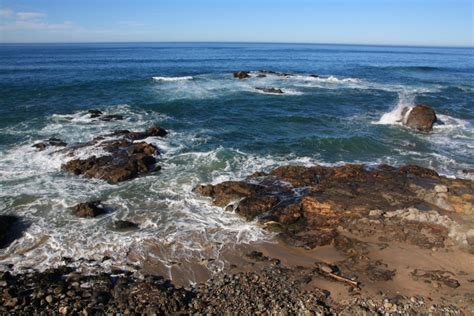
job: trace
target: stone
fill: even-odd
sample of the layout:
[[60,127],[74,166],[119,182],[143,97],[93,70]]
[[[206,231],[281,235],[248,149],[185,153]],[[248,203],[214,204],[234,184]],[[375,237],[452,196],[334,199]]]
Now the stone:
[[73,212],[76,216],[84,218],[91,218],[106,214],[107,213],[107,209],[102,206],[100,201],[90,201],[92,202],[80,203],[73,208]]
[[435,112],[430,106],[422,104],[416,106],[409,111],[404,122],[405,125],[413,129],[424,132],[428,132],[432,130],[432,126],[437,120]]
[[448,190],[447,186],[443,185],[436,185],[434,189],[436,191],[434,192],[441,193],[447,193],[448,191]]
[[279,94],[283,94],[284,93],[282,89],[278,88],[269,88],[261,87],[257,87],[254,89],[261,91],[265,93]]
[[249,72],[245,71],[237,71],[239,72],[234,72],[233,74],[234,78],[242,79],[249,78],[250,76]]

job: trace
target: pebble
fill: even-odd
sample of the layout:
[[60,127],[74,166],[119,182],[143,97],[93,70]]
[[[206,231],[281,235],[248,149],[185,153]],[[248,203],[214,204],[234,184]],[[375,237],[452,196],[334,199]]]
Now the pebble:
[[447,193],[448,191],[448,190],[447,186],[443,185],[436,185],[434,189],[436,191],[434,192],[441,193]]

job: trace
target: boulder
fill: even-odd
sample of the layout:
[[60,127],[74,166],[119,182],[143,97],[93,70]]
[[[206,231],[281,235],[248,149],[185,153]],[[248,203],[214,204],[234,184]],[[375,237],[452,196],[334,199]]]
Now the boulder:
[[257,87],[254,89],[267,93],[282,94],[284,93],[282,89],[278,88],[269,88],[261,87]]
[[91,202],[81,203],[77,205],[73,208],[73,212],[76,216],[84,218],[93,218],[107,213],[107,209],[102,206],[100,201],[93,201]]
[[237,71],[239,72],[234,72],[233,74],[234,78],[243,79],[248,78],[250,77],[250,73],[246,71]]
[[422,105],[417,105],[410,111],[406,115],[404,122],[406,126],[419,131],[424,132],[428,132],[432,130],[432,126],[437,120],[435,112],[431,107],[427,105],[421,104]]

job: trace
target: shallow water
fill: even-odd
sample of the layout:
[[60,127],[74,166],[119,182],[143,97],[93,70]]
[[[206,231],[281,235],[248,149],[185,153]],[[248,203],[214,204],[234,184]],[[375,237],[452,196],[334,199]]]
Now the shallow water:
[[[167,267],[180,260],[199,263],[210,258],[215,259],[205,264],[215,271],[223,266],[219,253],[224,244],[271,240],[272,236],[250,223],[211,205],[208,200],[195,195],[191,190],[196,184],[242,178],[254,172],[286,164],[340,164],[346,162],[405,164],[413,163],[428,167],[448,176],[470,177],[461,170],[474,168],[474,81],[474,49],[311,45],[256,44],[86,44],[64,45],[0,45],[0,213],[17,213],[30,223],[24,236],[0,252],[0,262],[14,263],[16,269],[35,267],[41,269],[62,263],[62,257],[102,260],[105,255],[112,257],[103,265],[137,263],[149,256],[150,246],[163,248],[153,255]],[[30,145],[53,136],[70,143],[83,142],[115,129],[143,129],[156,122],[171,132],[166,139],[150,138],[161,150],[161,172],[116,185],[64,174],[60,170],[61,164],[71,158],[53,148],[38,153]],[[441,122],[430,135],[413,132],[400,125],[400,108],[426,102],[434,107]],[[70,213],[74,204],[98,198],[116,211],[96,219],[78,219]],[[262,69],[292,73],[292,77],[268,76],[264,78],[234,79],[231,71],[242,70],[258,71]],[[124,114],[125,121],[103,122],[87,118],[87,110],[97,108],[113,114]],[[109,227],[115,219],[127,219],[139,223],[140,231],[116,232]],[[285,94],[267,94],[254,87],[280,87]],[[102,152],[83,150],[76,153],[79,158]],[[128,254],[132,248],[135,254],[133,261]],[[323,78],[312,78],[310,74],[319,74]]]

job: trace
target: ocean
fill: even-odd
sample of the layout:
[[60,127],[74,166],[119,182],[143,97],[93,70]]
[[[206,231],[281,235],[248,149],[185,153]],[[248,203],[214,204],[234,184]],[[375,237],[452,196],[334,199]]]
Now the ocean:
[[[267,171],[277,166],[291,164],[309,165],[313,164],[334,165],[352,163],[404,165],[415,164],[431,168],[444,175],[472,179],[474,164],[474,48],[454,48],[287,44],[203,43],[120,43],[114,44],[0,44],[0,214],[17,214],[25,220],[27,227],[22,237],[0,252],[0,265],[14,264],[14,269],[44,269],[64,263],[65,258],[81,259],[85,263],[107,258],[100,266],[140,265],[152,259],[170,268],[175,262],[205,263],[207,268],[217,271],[226,265],[220,251],[228,245],[272,240],[273,236],[252,222],[248,223],[232,213],[211,205],[210,201],[193,193],[192,188],[199,184],[241,179],[257,171]],[[158,160],[161,171],[118,184],[66,174],[60,170],[63,163],[73,158],[53,148],[38,152],[32,145],[53,136],[71,144],[88,141],[97,136],[118,129],[141,130],[156,123],[170,132],[166,138],[150,139],[162,152]],[[401,108],[424,102],[434,108],[440,121],[429,134],[417,133],[399,124]],[[79,219],[72,214],[71,206],[91,200],[100,200],[115,211],[94,219]],[[240,70],[253,71],[266,70],[294,74],[290,76],[271,76],[236,79],[231,73]],[[109,114],[122,114],[125,120],[108,122],[91,119],[87,113],[89,109],[99,109]],[[139,223],[139,230],[121,232],[111,229],[111,223],[119,218]],[[284,93],[265,93],[255,87],[278,88]],[[101,153],[84,150],[78,153],[79,158]]]

